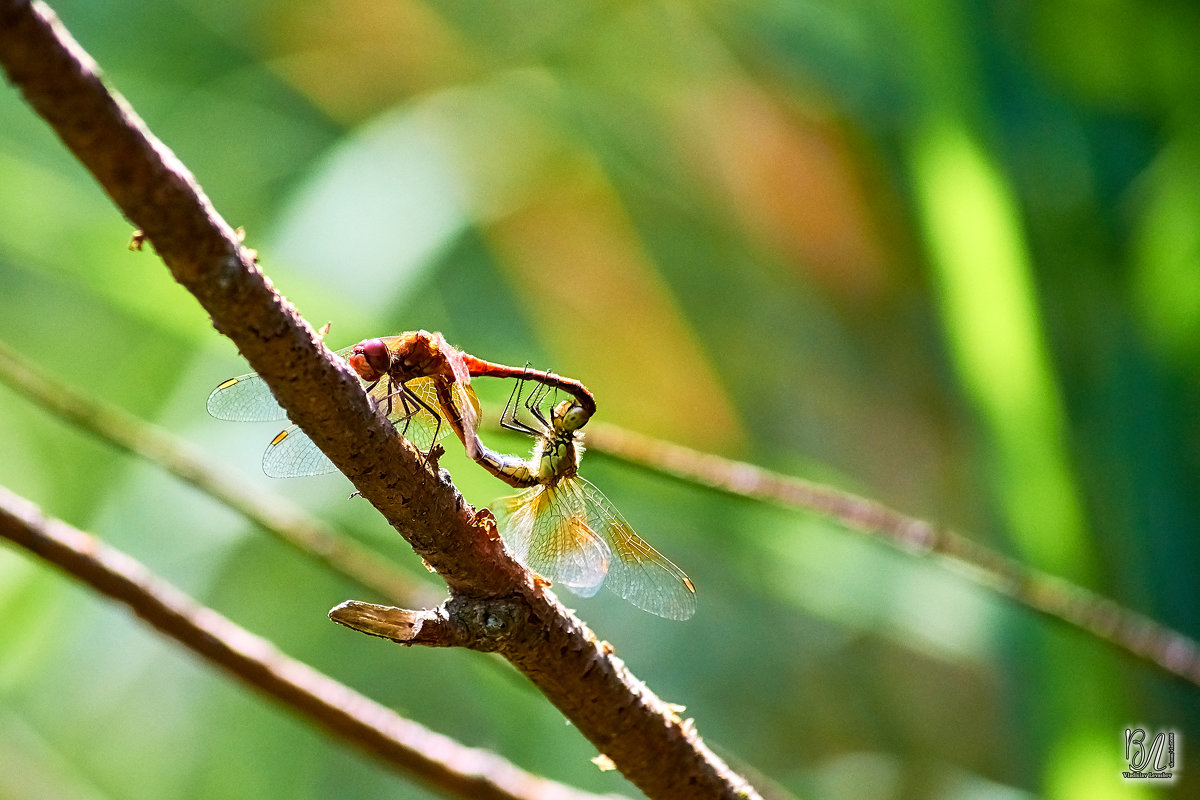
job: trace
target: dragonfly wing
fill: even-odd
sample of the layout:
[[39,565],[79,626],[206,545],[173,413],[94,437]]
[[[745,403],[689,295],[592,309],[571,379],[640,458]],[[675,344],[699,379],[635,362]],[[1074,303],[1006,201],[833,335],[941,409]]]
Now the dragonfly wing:
[[248,422],[271,421],[286,419],[286,413],[277,403],[267,384],[254,372],[224,381],[216,387],[207,399],[207,411],[215,418],[224,420]]
[[501,498],[491,505],[501,537],[514,559],[526,565],[533,532],[533,524],[539,495],[543,491],[543,486],[532,486],[514,495]]
[[594,595],[604,581],[610,560],[609,547],[588,524],[583,496],[571,486],[560,484],[556,486],[534,486],[497,503],[497,515],[502,537],[514,556],[532,571],[555,583],[564,585],[580,596],[588,597]]
[[667,619],[684,620],[691,618],[696,610],[695,588],[686,574],[637,535],[625,519],[611,504],[599,489],[582,478],[574,478],[586,505],[589,524],[601,535],[613,554],[605,584],[610,590],[639,608]]
[[465,428],[472,431],[477,428],[480,411],[479,404],[474,391],[470,386],[470,372],[462,353],[447,343],[441,334],[433,334],[440,350],[449,366],[455,384],[454,401],[463,418]]
[[[252,372],[224,381],[214,389],[207,400],[207,411],[214,417],[221,420],[245,422],[279,421],[287,418],[287,414],[275,399],[269,387],[257,373]],[[340,357],[345,358],[354,348],[350,347],[335,352]]]
[[427,451],[436,440],[449,433],[449,426],[440,423],[440,418],[433,416],[428,409],[437,409],[436,389],[433,380],[428,378],[417,378],[402,385],[385,378],[377,383],[369,394],[377,408],[382,408],[387,417],[418,450]]
[[336,466],[298,426],[293,425],[276,435],[264,453],[262,463],[264,472],[270,477],[281,478],[319,475],[337,471]]
[[476,459],[483,448],[477,433],[481,412],[478,399],[470,384],[470,371],[463,354],[448,343],[439,332],[431,335],[438,351],[444,358],[453,378],[453,387],[451,391],[451,401],[461,422],[463,441],[468,457]]
[[483,450],[483,446],[478,435],[478,428],[480,423],[481,411],[478,399],[473,388],[466,384],[456,382],[453,392],[453,399],[460,418],[463,430],[464,444],[468,457],[475,461]]

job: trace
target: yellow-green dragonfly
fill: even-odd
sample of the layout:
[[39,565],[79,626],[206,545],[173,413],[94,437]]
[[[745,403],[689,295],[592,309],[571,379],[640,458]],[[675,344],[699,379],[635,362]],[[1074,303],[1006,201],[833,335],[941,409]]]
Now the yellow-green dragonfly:
[[492,474],[521,491],[493,503],[501,536],[514,556],[529,569],[585,598],[594,595],[602,585],[641,609],[668,619],[687,620],[696,612],[695,586],[684,572],[638,536],[598,488],[578,475],[583,427],[590,418],[595,407],[587,408],[576,398],[555,404],[548,420],[540,408],[551,386],[543,382],[530,393],[524,405],[537,424],[533,426],[518,419],[523,381],[519,382],[501,420],[503,427],[533,435],[536,439],[531,459],[525,459],[499,454],[484,447],[477,461]]

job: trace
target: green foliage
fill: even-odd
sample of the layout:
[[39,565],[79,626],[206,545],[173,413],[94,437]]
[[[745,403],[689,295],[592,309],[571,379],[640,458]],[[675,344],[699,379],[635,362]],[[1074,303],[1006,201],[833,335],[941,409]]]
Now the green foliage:
[[[1195,132],[1200,16],[1187,4],[822,3],[816,0],[672,3],[167,2],[55,3],[66,25],[260,255],[265,272],[315,326],[332,320],[331,345],[423,327],[486,359],[543,367],[581,379],[597,394],[601,420],[849,488],[961,532],[1199,636],[1200,374],[1200,139]],[[682,704],[719,751],[798,794],[826,797],[1132,797],[1121,780],[1123,727],[1137,721],[1200,743],[1200,696],[1099,642],[1032,616],[947,572],[813,517],[716,495],[588,454],[582,468],[642,534],[694,578],[701,609],[691,623],[666,623],[604,595],[573,605],[663,698]],[[427,796],[163,643],[127,615],[8,549],[0,550],[0,774],[18,763],[23,779],[0,778],[0,798]],[[49,417],[7,388],[0,388],[0,482],[119,547],[281,648],[442,733],[504,754],[526,769],[596,791],[635,791],[589,762],[593,749],[505,665],[476,653],[393,648],[329,624],[326,609],[361,592],[311,565],[191,490]],[[274,483],[256,472],[273,427],[220,423],[204,415],[206,391],[245,366],[150,253],[127,251],[130,227],[9,86],[0,91],[0,338],[76,388],[173,429],[261,489],[283,494],[386,551],[420,580],[421,563],[335,476]],[[452,452],[444,462],[469,500],[483,506],[508,490]],[[486,414],[496,418],[510,387],[479,382]],[[526,439],[489,433],[499,450],[526,451]],[[1195,770],[1184,770],[1175,792],[1196,791]]]

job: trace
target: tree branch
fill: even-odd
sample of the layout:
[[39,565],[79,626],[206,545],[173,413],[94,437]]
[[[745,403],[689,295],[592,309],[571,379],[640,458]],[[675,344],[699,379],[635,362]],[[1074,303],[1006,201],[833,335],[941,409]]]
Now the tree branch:
[[28,550],[101,593],[126,604],[147,623],[264,694],[297,711],[358,748],[440,790],[456,796],[494,800],[600,800],[596,797],[527,773],[493,753],[464,746],[403,717],[304,664],[281,653],[270,642],[252,634],[216,612],[201,605],[127,555],[58,520],[46,518],[35,505],[0,486],[0,535]]
[[625,776],[652,798],[754,798],[758,793],[706,747],[694,729],[626,670],[620,660],[505,552],[493,525],[473,514],[449,481],[434,473],[389,423],[374,413],[355,375],[322,342],[258,269],[253,253],[242,247],[230,226],[218,215],[181,162],[149,132],[124,101],[107,91],[95,66],[44,5],[18,0],[0,0],[0,57],[8,76],[158,252],[178,282],[190,291],[271,388],[280,404],[383,516],[446,581],[452,595],[477,604],[503,599],[503,611],[474,632],[521,670]]

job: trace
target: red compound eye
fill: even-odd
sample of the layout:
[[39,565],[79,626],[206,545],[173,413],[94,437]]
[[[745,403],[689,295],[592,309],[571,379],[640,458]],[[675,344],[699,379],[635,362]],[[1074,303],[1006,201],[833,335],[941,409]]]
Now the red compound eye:
[[365,381],[376,381],[383,377],[390,367],[391,355],[386,345],[382,339],[376,338],[363,341],[356,345],[349,360],[351,366]]

